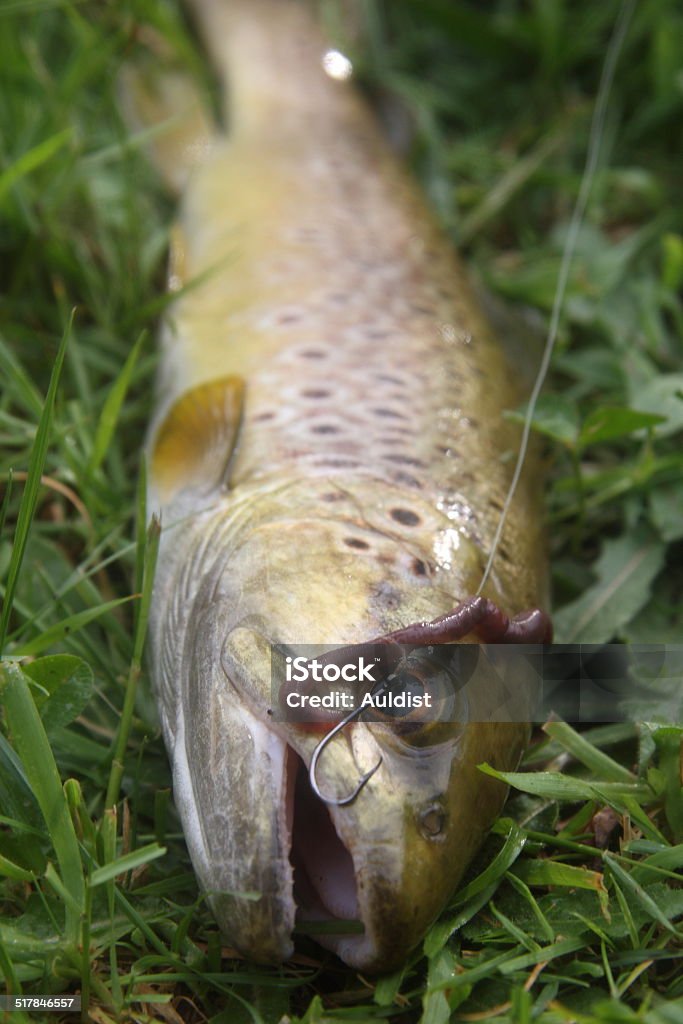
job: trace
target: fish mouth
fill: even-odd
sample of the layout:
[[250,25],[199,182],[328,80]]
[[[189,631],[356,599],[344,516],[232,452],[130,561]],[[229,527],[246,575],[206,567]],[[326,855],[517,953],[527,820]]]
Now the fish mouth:
[[[356,867],[351,853],[339,835],[328,806],[318,797],[311,786],[308,767],[292,747],[286,746],[286,804],[287,842],[293,873],[293,898],[296,905],[296,923],[298,932],[315,932],[316,941],[339,954],[343,943],[345,959],[355,946],[360,947],[363,943],[361,916]],[[335,934],[334,925],[339,922],[339,932]]]
[[[386,919],[398,899],[401,842],[387,826],[386,814],[376,815],[368,786],[352,806],[335,806],[317,796],[309,780],[309,762],[316,746],[316,735],[267,717],[271,708],[269,641],[251,628],[231,630],[229,644],[222,640],[221,663],[211,656],[218,644],[209,630],[218,628],[212,615],[206,633],[196,630],[187,657],[194,670],[188,676],[177,734],[170,739],[174,765],[174,789],[193,863],[226,939],[244,955],[259,962],[280,962],[291,957],[295,932],[307,932],[351,966],[366,969],[384,959],[385,949],[396,945],[393,932],[387,942]],[[347,770],[354,771],[353,750],[338,739],[326,762],[326,775],[339,781]],[[376,755],[375,742],[369,734],[364,741]]]

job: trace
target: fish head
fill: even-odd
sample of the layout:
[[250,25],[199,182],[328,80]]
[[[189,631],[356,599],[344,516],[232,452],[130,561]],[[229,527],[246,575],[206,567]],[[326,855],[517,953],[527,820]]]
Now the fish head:
[[[440,576],[433,567],[433,540],[446,525],[429,521],[420,532],[409,511],[421,522],[437,514],[423,501],[397,505],[395,494],[383,492],[372,482],[331,502],[329,485],[313,495],[288,492],[252,508],[222,547],[194,596],[183,645],[181,702],[174,739],[175,790],[193,861],[226,937],[247,956],[274,962],[291,955],[294,927],[315,933],[317,940],[352,966],[366,970],[388,970],[402,962],[450,898],[504,799],[504,786],[476,769],[485,760],[502,769],[516,765],[526,738],[526,727],[514,722],[470,722],[465,713],[438,722],[418,716],[402,723],[389,714],[353,721],[329,738],[312,774],[311,763],[323,736],[335,726],[285,720],[274,684],[274,657],[305,644],[358,644],[410,622],[442,615],[467,593],[481,557],[472,542],[462,537],[462,560]],[[374,772],[352,801],[342,801],[373,768]]]

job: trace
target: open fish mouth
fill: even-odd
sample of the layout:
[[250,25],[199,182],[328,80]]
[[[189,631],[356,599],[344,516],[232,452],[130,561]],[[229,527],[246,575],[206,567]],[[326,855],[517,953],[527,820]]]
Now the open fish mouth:
[[[287,792],[286,802],[287,818],[290,829],[289,857],[294,871],[293,897],[297,908],[297,922],[304,931],[306,922],[340,922],[341,930],[348,932],[355,922],[361,926],[356,872],[352,856],[337,832],[328,807],[315,793],[311,784],[308,770],[299,756],[288,746],[286,754]],[[327,937],[334,943],[334,933],[330,931]]]
[[[304,738],[305,755],[273,732],[270,744],[277,746],[283,769],[281,856],[291,871],[287,895],[289,920],[293,926],[290,933],[310,934],[322,945],[353,966],[366,967],[387,957],[379,931],[377,874],[382,874],[380,892],[401,882],[401,858],[394,854],[385,865],[379,865],[377,852],[380,846],[368,851],[362,825],[368,811],[362,800],[357,806],[344,808],[329,804],[316,793],[311,781],[308,759],[311,747],[322,738],[317,733]],[[333,773],[337,778],[356,773],[355,762],[346,739],[339,738],[336,753],[341,763]],[[378,795],[368,792],[368,804],[374,803]],[[393,830],[393,841],[397,842],[401,830]],[[392,831],[385,831],[384,840],[391,841]]]
[[[303,736],[297,749],[250,708],[236,700],[236,692],[223,681],[217,687],[200,672],[194,678],[193,698],[187,701],[174,742],[174,791],[194,866],[226,939],[248,958],[263,962],[280,962],[292,955],[294,930],[314,932],[317,941],[356,967],[376,962],[379,952],[375,930],[373,863],[368,863],[364,840],[354,844],[353,835],[366,811],[363,803],[352,808],[330,807],[314,793],[306,761],[319,736]],[[330,762],[335,778],[355,769],[347,739],[338,740]],[[395,875],[398,864],[391,864],[390,873]]]

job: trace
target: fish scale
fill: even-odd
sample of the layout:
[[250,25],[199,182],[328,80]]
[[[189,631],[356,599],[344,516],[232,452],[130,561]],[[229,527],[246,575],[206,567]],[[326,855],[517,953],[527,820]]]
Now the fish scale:
[[[262,141],[235,141],[214,153],[211,161],[198,173],[182,215],[186,279],[210,278],[177,303],[166,333],[166,361],[174,366],[173,379],[164,381],[163,393],[169,405],[187,386],[235,372],[249,382],[239,449],[230,473],[233,488],[286,471],[314,474],[345,471],[374,475],[408,489],[430,494],[448,517],[487,551],[510,477],[501,457],[512,449],[518,436],[500,423],[500,410],[516,405],[517,394],[459,266],[434,227],[432,217],[368,125],[366,136],[345,148],[346,162],[316,160],[317,144],[306,137],[303,164],[293,164],[289,139],[268,141],[268,173],[260,210],[240,199],[248,177],[242,164],[258,168],[265,160]],[[219,232],[213,223],[215,181],[233,198],[234,212]],[[342,169],[345,177],[361,181],[350,209],[347,188],[337,185]],[[516,579],[517,602],[522,607],[532,599],[529,583],[521,592]],[[306,152],[314,169],[315,193],[308,187]],[[486,486],[476,486],[478,474],[486,476]],[[274,179],[279,183],[271,195],[267,187]],[[376,159],[366,158],[371,145]],[[368,115],[358,108],[364,125]]]
[[[153,676],[174,774],[175,794],[195,868],[228,940],[255,959],[278,960],[290,954],[295,915],[314,920],[360,918],[363,935],[332,934],[320,940],[355,967],[384,970],[401,962],[453,891],[504,797],[503,787],[475,770],[484,759],[503,769],[515,766],[527,734],[524,724],[456,723],[435,741],[403,739],[388,726],[359,722],[330,742],[322,770],[327,790],[350,789],[362,766],[382,764],[349,806],[325,806],[305,779],[319,737],[272,716],[271,645],[358,643],[445,613],[477,589],[506,493],[517,433],[501,414],[519,402],[515,377],[472,295],[466,276],[414,185],[385,144],[350,82],[330,81],[320,65],[326,44],[304,7],[290,0],[197,0],[193,6],[218,73],[230,77],[231,133],[194,148],[173,245],[169,286],[180,291],[164,320],[157,407],[150,435],[150,508],[160,511],[164,525],[150,626]],[[533,458],[510,510],[497,564],[483,593],[512,613],[538,602],[544,578]],[[306,833],[313,822],[321,842]]]

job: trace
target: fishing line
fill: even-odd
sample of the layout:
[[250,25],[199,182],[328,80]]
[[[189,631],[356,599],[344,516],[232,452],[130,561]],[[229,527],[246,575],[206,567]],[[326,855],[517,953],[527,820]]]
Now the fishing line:
[[520,479],[528,449],[531,429],[537,403],[546,378],[556,341],[560,318],[570,271],[580,230],[583,223],[599,159],[608,102],[615,71],[635,5],[635,0],[623,0],[610,40],[603,65],[590,128],[586,159],[579,192],[572,216],[562,257],[547,336],[539,369],[529,400],[525,417],[519,451],[513,475],[502,510],[482,579],[476,594],[480,595],[489,577],[502,535],[508,513]]

